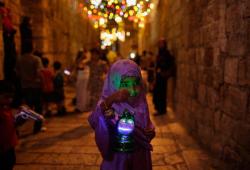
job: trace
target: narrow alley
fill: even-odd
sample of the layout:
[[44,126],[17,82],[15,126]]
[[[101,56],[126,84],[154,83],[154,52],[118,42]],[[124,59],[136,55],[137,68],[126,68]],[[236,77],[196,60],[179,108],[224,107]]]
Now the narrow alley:
[[[47,124],[47,131],[34,135],[29,136],[21,140],[17,150],[17,164],[14,170],[94,170],[98,170],[102,159],[94,140],[94,134],[87,121],[88,112],[78,114],[76,113],[62,117],[57,117],[49,118]],[[160,117],[153,117],[152,119],[156,128],[156,138],[152,140],[153,148],[152,156],[153,166],[153,170],[209,170],[224,169],[223,164],[216,158],[209,156],[186,131],[185,129],[175,117],[170,109],[168,116]],[[69,87],[65,90],[67,91],[68,110],[72,110],[70,102],[74,94],[74,89]],[[151,113],[155,112],[154,111],[152,103],[149,103]],[[150,96],[148,96],[150,102]]]
[[152,170],[249,170],[250,164],[250,0],[0,0],[0,170]]

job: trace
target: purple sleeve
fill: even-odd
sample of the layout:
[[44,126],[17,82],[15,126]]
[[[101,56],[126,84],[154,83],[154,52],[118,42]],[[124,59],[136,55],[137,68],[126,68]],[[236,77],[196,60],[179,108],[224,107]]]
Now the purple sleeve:
[[108,127],[105,119],[100,108],[99,103],[96,108],[91,114],[88,119],[89,122],[92,128],[94,129],[95,133],[95,140],[99,150],[101,153],[103,158],[105,158],[108,156],[109,152],[110,142],[109,138],[110,138],[109,128]]

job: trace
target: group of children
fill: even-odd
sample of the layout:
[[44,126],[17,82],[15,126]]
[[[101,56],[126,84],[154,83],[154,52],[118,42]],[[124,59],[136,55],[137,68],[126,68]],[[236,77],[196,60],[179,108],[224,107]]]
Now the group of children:
[[59,61],[55,61],[53,64],[53,72],[49,67],[48,69],[49,61],[47,58],[42,58],[43,67],[45,68],[41,69],[42,94],[43,114],[46,116],[50,116],[51,114],[51,112],[49,108],[49,103],[54,102],[52,103],[56,103],[57,107],[57,114],[60,115],[64,114],[66,111],[64,105],[64,77],[63,73],[61,69],[61,64]]
[[[4,80],[0,80],[0,139],[0,170],[12,170],[15,164],[16,157],[15,156],[15,146],[17,145],[18,139],[16,131],[16,127],[25,122],[16,121],[13,111],[12,107],[12,102],[14,95],[14,86],[8,81]],[[48,102],[55,102],[57,105],[59,114],[64,114],[65,110],[63,102],[64,100],[64,93],[63,89],[64,83],[63,78],[63,74],[61,70],[61,63],[57,61],[53,63],[54,73],[48,68],[49,60],[46,58],[42,58],[42,62],[45,67],[39,71],[41,71],[42,93],[42,99],[43,104],[46,108],[43,109],[48,109]]]
[[[0,80],[0,138],[0,170],[12,170],[15,163],[15,146],[17,145],[18,137],[17,139],[16,127],[21,124],[15,120],[13,111],[12,110],[12,103],[14,95],[15,89],[12,83],[8,81],[4,80]],[[42,60],[44,67],[41,71],[42,86],[43,100],[43,104],[45,105],[52,100],[57,103],[59,109],[63,108],[62,104],[63,98],[63,75],[60,70],[61,66],[60,62],[55,62],[53,66],[54,68],[54,75],[48,67],[49,62],[47,58],[42,58]]]

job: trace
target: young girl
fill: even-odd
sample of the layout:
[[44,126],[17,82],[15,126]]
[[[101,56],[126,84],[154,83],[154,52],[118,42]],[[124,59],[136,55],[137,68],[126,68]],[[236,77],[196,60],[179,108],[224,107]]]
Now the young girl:
[[[95,131],[95,137],[96,143],[102,155],[103,159],[101,166],[101,170],[151,170],[152,168],[151,156],[150,152],[152,149],[150,142],[155,135],[154,127],[151,122],[149,116],[148,107],[143,86],[141,73],[139,67],[133,61],[125,59],[126,60],[119,60],[113,64],[106,78],[101,98],[96,108],[89,117],[89,123]],[[130,122],[130,125],[121,126],[119,123],[124,116],[124,112],[129,112],[129,120],[124,119],[123,122]],[[134,127],[130,136],[126,134],[126,133],[131,131],[130,127]],[[126,132],[124,136],[118,133],[122,130]]]

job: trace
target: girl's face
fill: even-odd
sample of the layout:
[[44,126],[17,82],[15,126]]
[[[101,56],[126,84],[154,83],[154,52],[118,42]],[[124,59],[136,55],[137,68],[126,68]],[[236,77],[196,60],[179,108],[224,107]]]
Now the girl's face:
[[127,89],[130,95],[129,100],[132,101],[138,96],[139,96],[139,95],[141,91],[141,86],[140,79],[137,77],[132,76],[128,77],[129,76],[122,78],[120,85],[120,89]]

